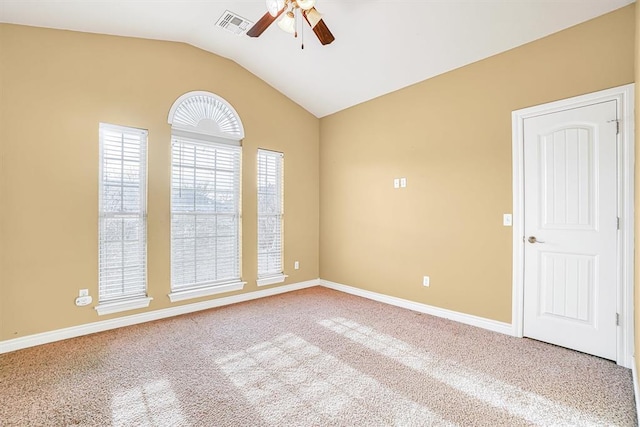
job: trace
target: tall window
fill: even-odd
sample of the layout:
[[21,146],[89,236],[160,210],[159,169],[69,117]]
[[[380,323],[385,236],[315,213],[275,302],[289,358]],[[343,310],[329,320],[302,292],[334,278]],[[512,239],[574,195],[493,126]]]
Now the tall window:
[[[99,314],[147,306],[149,302],[146,298],[147,280],[146,255],[146,172],[147,131],[101,123],[99,129],[100,153],[99,199],[99,303],[98,310]],[[131,300],[142,300],[141,304],[131,304]]]
[[258,150],[257,188],[258,198],[258,285],[264,285],[284,282],[283,267],[283,153],[264,150]]
[[180,138],[174,138],[172,144],[172,285],[174,291],[190,288],[220,284],[240,280],[239,212],[240,192],[240,147],[227,146],[220,144],[195,142]]
[[241,148],[240,141],[244,135],[242,126],[235,110],[221,98],[207,92],[191,92],[180,97],[174,104],[169,114],[169,122],[172,126],[171,232],[171,287],[170,300],[174,301],[242,289],[244,284],[241,280],[240,210],[241,202]]

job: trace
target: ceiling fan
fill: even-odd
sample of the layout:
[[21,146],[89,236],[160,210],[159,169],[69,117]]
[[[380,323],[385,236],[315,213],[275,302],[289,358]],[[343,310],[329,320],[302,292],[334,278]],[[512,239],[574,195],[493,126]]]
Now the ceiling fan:
[[321,14],[314,8],[316,0],[266,0],[267,9],[268,11],[264,16],[260,18],[252,28],[247,31],[247,35],[251,37],[258,37],[279,17],[284,14],[283,18],[278,21],[278,25],[283,31],[297,35],[296,26],[296,14],[300,13],[311,27],[323,46],[332,43],[335,39],[333,35],[324,22]]

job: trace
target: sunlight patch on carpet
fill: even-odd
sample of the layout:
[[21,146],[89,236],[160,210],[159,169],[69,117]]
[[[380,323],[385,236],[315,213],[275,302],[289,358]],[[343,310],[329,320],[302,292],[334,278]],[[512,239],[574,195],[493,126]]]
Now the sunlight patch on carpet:
[[340,418],[348,424],[351,419],[356,425],[361,413],[381,425],[452,425],[428,409],[394,392],[374,379],[351,367],[294,334],[285,334],[270,341],[261,343],[247,349],[216,360],[221,369],[242,393],[266,422],[272,425],[321,425]]
[[159,380],[144,385],[123,390],[114,393],[111,405],[113,426],[129,426],[133,425],[140,426],[189,426],[179,406],[179,402],[168,380]]
[[455,362],[446,360],[436,360],[422,350],[415,348],[409,344],[348,319],[338,317],[317,322],[326,328],[415,370],[494,407],[503,409],[513,415],[537,425],[565,425],[598,426],[607,425],[606,420],[602,420],[593,415],[584,413],[578,410],[553,401],[532,392],[528,392],[479,372],[459,366]]

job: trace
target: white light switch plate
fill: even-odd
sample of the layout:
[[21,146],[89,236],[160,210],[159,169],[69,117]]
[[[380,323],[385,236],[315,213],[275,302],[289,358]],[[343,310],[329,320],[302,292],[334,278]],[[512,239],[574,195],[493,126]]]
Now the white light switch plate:
[[407,185],[407,179],[405,178],[401,178],[400,181],[400,186],[401,188],[405,188]]
[[400,188],[400,181],[397,177],[395,180],[394,178],[394,188]]
[[512,214],[504,214],[503,217],[503,225],[506,226],[512,226]]

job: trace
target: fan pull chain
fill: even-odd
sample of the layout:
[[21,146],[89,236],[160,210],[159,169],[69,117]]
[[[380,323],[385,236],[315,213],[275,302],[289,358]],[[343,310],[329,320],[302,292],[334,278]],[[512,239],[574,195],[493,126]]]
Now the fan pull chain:
[[298,30],[297,32],[298,24],[298,20],[299,12],[297,8],[295,9],[294,10],[294,27],[295,31],[294,36],[296,39],[298,36]]
[[[301,49],[304,50],[304,22],[301,22]],[[303,15],[304,17],[304,13],[302,11]]]

